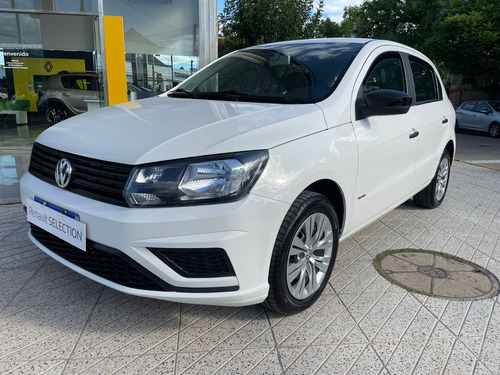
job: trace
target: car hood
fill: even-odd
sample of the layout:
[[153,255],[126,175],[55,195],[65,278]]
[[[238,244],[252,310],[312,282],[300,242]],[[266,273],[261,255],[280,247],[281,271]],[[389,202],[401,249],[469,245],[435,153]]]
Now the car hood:
[[56,149],[97,159],[129,164],[138,164],[197,156],[258,149],[269,149],[277,145],[326,129],[322,110],[314,104],[289,105],[275,104],[231,102],[161,97],[156,97],[103,108],[73,117],[48,129],[38,137],[37,142]]

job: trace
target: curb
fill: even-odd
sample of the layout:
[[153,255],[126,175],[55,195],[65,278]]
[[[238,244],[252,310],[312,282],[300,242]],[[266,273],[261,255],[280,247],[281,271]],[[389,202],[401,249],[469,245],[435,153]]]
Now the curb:
[[500,168],[498,168],[482,164],[475,163],[462,160],[463,159],[455,159],[457,158],[453,159],[458,162],[464,163],[467,164],[481,167],[493,170],[500,171]]

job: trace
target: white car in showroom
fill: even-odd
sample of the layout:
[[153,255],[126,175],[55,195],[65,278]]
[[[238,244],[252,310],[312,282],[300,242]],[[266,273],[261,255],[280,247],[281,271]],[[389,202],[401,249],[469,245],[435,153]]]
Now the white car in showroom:
[[240,50],[217,60],[169,92],[158,97],[125,103],[74,117],[43,132],[34,144],[29,170],[21,180],[22,199],[31,226],[29,237],[39,248],[68,267],[104,285],[126,293],[186,303],[238,306],[262,303],[280,313],[299,312],[313,304],[328,283],[335,261],[338,243],[412,197],[417,206],[436,208],[444,199],[455,149],[455,111],[448,99],[435,66],[425,56],[412,48],[389,41],[350,39],[315,39],[267,44]]

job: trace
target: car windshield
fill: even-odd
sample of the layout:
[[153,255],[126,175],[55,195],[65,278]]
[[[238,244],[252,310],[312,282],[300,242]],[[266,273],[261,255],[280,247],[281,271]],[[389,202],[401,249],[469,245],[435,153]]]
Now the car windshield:
[[313,103],[321,101],[330,95],[335,89],[355,57],[364,45],[363,43],[324,41],[326,42],[277,43],[241,50],[224,57],[184,82],[175,89],[169,92],[167,96],[174,97],[276,103]]
[[500,112],[500,102],[498,101],[494,101],[496,102],[488,102],[488,103],[495,111]]

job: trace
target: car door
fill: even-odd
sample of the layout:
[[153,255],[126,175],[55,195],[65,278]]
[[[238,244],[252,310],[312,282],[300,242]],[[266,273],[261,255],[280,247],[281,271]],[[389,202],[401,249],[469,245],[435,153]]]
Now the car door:
[[[414,108],[410,107],[407,113],[401,114],[370,116],[362,119],[356,112],[352,114],[354,131],[357,139],[359,154],[359,165],[355,196],[353,221],[356,228],[405,200],[414,188],[414,162],[417,145],[415,137],[415,127],[416,117]],[[402,55],[398,52],[388,51],[387,47],[373,52],[367,61],[356,82],[353,94],[357,103],[362,102],[365,95],[378,90],[396,90],[400,92],[409,93],[408,85]]]
[[457,118],[459,125],[460,128],[469,129],[469,128],[473,128],[473,124],[475,116],[474,107],[475,109],[476,103],[477,102],[467,102],[463,104],[462,104],[458,111],[457,112]]
[[415,162],[415,178],[419,188],[426,186],[430,181],[434,175],[440,158],[444,148],[445,139],[443,138],[447,133],[444,128],[450,126],[454,127],[454,112],[452,106],[447,103],[444,99],[443,89],[438,77],[437,73],[431,65],[415,56],[409,55],[408,59],[411,72],[412,82],[412,94],[415,99],[415,104],[414,109],[416,117],[416,121],[415,128],[419,135],[417,138],[418,147]]
[[475,124],[475,129],[487,132],[492,121],[491,116],[494,112],[486,102],[478,102],[475,108],[475,116],[474,120]]
[[87,104],[86,100],[98,100],[98,92],[96,89],[96,81],[94,77],[86,75],[75,75],[68,77],[68,89],[66,94],[67,98],[67,102],[72,108],[76,113],[87,112]]

